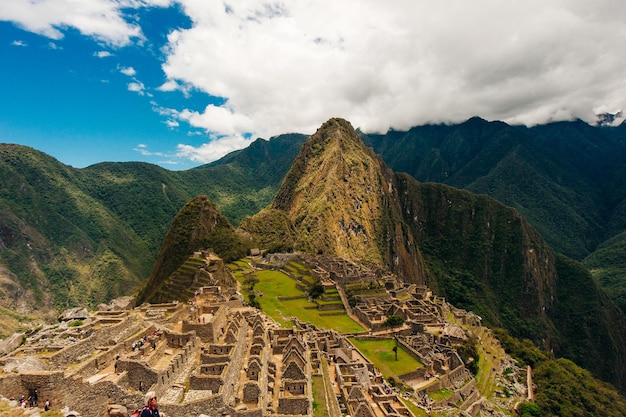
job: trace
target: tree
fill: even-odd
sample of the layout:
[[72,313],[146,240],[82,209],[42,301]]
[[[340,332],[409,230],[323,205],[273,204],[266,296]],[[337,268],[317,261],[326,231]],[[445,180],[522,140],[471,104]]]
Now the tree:
[[523,417],[539,417],[540,415],[540,410],[537,404],[533,402],[526,402],[519,405],[519,414]]
[[319,283],[317,283],[310,287],[309,291],[308,289],[308,294],[310,298],[315,299],[319,298],[324,292],[324,286]]
[[396,327],[401,325],[404,323],[404,319],[400,316],[394,315],[390,316],[389,316],[383,324],[383,326],[388,327]]

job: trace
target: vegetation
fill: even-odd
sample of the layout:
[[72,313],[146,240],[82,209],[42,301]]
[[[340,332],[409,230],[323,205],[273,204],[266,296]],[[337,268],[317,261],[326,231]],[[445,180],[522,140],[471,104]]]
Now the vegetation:
[[394,315],[392,315],[387,318],[383,324],[384,327],[396,327],[401,326],[404,322],[404,321],[403,317]]
[[[626,400],[612,387],[594,378],[589,371],[583,369],[567,359],[556,359],[538,349],[530,340],[518,340],[510,336],[506,331],[500,329],[495,332],[507,352],[523,364],[532,366],[536,388],[536,406],[539,410],[539,414],[529,414],[544,417],[569,416],[623,416],[626,408]],[[527,412],[537,413],[534,405],[527,405]]]
[[475,376],[478,374],[479,369],[479,360],[480,356],[478,351],[478,347],[479,341],[475,338],[470,338],[461,345],[455,346],[456,351],[468,370]]
[[312,384],[313,404],[313,413],[314,417],[327,417],[329,416],[327,408],[326,399],[326,394],[324,388],[324,384],[323,377],[318,375],[314,375],[311,379]]
[[[332,315],[328,315],[323,311],[319,309],[317,304],[308,300],[306,291],[297,287],[295,280],[283,272],[272,270],[265,270],[255,271],[241,266],[241,263],[232,263],[227,266],[233,271],[236,278],[242,285],[242,291],[251,304],[261,309],[283,327],[292,327],[292,316],[302,321],[312,323],[321,328],[335,330],[341,333],[365,332],[365,329],[349,317],[344,310],[342,311],[333,310]],[[253,281],[255,286],[245,285]],[[299,270],[303,270],[304,266],[298,266]]]
[[[191,256],[197,251],[204,250],[209,250],[217,254],[227,263],[246,256],[250,249],[251,243],[239,235],[230,224],[227,219],[220,214],[213,203],[205,196],[198,196],[185,205],[176,216],[165,238],[151,275],[147,283],[139,295],[139,302],[150,301],[157,301],[156,296],[162,283],[176,271]],[[176,298],[178,294],[171,294],[170,297]]]
[[[399,345],[396,352],[393,350],[397,342],[393,339],[371,340],[361,340],[351,337],[349,339],[352,344],[379,369],[385,379],[393,378],[395,380],[400,380],[399,376],[414,371],[424,365],[412,356]],[[397,352],[398,360],[394,359]]]
[[324,288],[321,284],[317,283],[309,287],[309,288],[307,293],[310,298],[315,300],[316,299],[320,298],[321,295],[324,294]]

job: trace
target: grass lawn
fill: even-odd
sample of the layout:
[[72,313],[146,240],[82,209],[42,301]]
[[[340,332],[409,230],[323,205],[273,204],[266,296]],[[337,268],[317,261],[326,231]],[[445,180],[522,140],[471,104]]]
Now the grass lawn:
[[325,393],[324,384],[323,378],[318,375],[312,377],[313,404],[313,411],[314,417],[329,417]]
[[399,380],[399,375],[414,371],[418,368],[425,366],[406,352],[401,345],[398,345],[398,359],[396,362],[394,350],[395,342],[393,339],[375,340],[358,340],[354,338],[349,338],[350,342],[378,368],[385,378],[394,377],[394,379]]
[[269,270],[261,270],[256,273],[256,278],[260,281],[255,285],[255,290],[263,292],[263,299],[267,296],[274,298],[281,296],[282,297],[291,297],[304,295],[304,293],[296,287],[296,281],[291,278],[282,272]]
[[[293,297],[306,295],[296,287],[296,281],[287,275],[279,271],[261,270],[254,273],[258,281],[253,289],[263,294],[255,299],[260,303],[262,310],[283,327],[289,328],[293,325],[291,318],[295,316],[300,320],[314,324],[321,328],[335,330],[340,333],[363,332],[364,328],[350,318],[347,314],[328,316],[322,316],[319,309],[308,309],[304,308],[317,306],[305,298],[290,300],[281,300],[277,297]],[[235,277],[242,285],[243,294],[248,294],[248,286],[243,285],[244,277],[240,271],[235,271]],[[237,263],[235,268],[246,268]]]

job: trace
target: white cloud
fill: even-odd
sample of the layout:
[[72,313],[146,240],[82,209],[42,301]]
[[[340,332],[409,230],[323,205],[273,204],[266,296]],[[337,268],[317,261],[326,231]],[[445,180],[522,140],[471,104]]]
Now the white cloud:
[[103,51],[105,50],[101,51],[94,52],[94,56],[100,58],[112,57],[112,53],[108,51]]
[[21,40],[15,40],[11,43],[14,46],[24,47],[29,45],[23,41]]
[[154,156],[165,157],[168,156],[161,152],[153,152],[149,150],[147,145],[145,144],[138,144],[133,150],[140,153],[141,155],[146,156]]
[[157,90],[165,92],[169,92],[178,90],[180,88],[178,83],[173,80],[169,80],[157,88]]
[[145,95],[145,88],[144,84],[138,81],[136,81],[128,83],[128,91],[136,92],[141,95]]
[[218,159],[233,151],[247,147],[250,143],[250,140],[240,135],[234,135],[230,136],[220,137],[196,147],[184,144],[179,144],[177,147],[177,151],[176,156],[180,158],[188,159],[194,162],[204,164]]
[[122,10],[134,8],[156,6],[165,7],[171,4],[172,0],[41,0],[37,1],[27,0],[4,1],[0,10],[0,20],[12,21],[26,30],[57,40],[63,38],[63,31],[69,27],[77,29],[80,33],[97,39],[110,45],[117,46],[127,45],[134,39],[142,39],[143,35],[140,28],[137,24],[128,22],[122,14]]
[[[213,140],[201,147],[180,145],[177,153],[204,162],[246,143],[243,133],[265,137],[288,132],[311,133],[330,117],[344,117],[365,131],[385,131],[389,128],[402,129],[429,122],[460,122],[474,115],[516,123],[534,124],[577,117],[592,122],[596,112],[626,109],[626,55],[621,50],[626,41],[623,18],[626,14],[626,2],[575,0],[537,1],[449,0],[445,2],[358,0],[327,0],[282,2],[258,0],[229,0],[227,5],[221,1],[176,0],[191,20],[193,26],[169,33],[167,45],[161,50],[167,57],[162,67],[167,79],[156,89],[161,92],[202,92],[220,98],[224,105],[209,105],[201,112],[188,107],[166,108],[154,102],[152,107],[167,120],[166,125],[183,122],[207,132]],[[173,0],[11,0],[0,8],[0,20],[11,20],[26,29],[58,40],[69,27],[112,46],[123,46],[143,39],[139,21],[133,21],[123,14],[134,8],[173,5]],[[127,89],[148,96],[145,86],[135,78],[134,68],[119,69],[133,80]]]
[[235,113],[232,109],[225,107],[221,107],[212,105],[208,105],[202,113],[194,111],[185,110],[177,114],[178,118],[188,122],[191,126],[201,128],[219,135],[227,135],[245,132],[249,132],[253,127],[250,119],[243,115]]
[[589,121],[594,120],[594,110],[604,106],[617,109],[626,108],[626,55],[622,51],[626,36],[623,26],[626,4],[605,0],[595,3],[580,0],[509,2],[451,0],[444,3],[406,1],[382,2],[377,0],[311,1],[278,3],[259,0],[233,0],[228,3],[180,0],[194,25],[169,34],[166,63],[162,66],[169,80],[160,89],[171,92],[181,83],[227,100],[226,107],[208,106],[203,113],[178,109],[178,117],[194,126],[230,135],[249,131],[265,137],[292,131],[311,133],[328,118],[338,116],[367,131],[385,131],[390,127],[401,129],[428,122],[458,122],[475,115],[518,123],[532,124],[577,117]]
[[132,67],[122,67],[121,69],[120,67],[120,72],[125,75],[130,77],[134,77],[136,74],[136,70]]

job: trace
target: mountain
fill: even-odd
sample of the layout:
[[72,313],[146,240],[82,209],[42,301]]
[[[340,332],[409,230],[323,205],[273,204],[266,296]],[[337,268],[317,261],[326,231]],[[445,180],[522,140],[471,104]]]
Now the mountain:
[[149,268],[151,262],[146,243],[132,228],[127,228],[119,218],[85,188],[79,172],[40,152],[16,145],[2,145],[0,149],[0,175],[3,179],[0,195],[0,263],[4,266],[0,288],[3,306],[22,313],[36,311],[41,315],[54,315],[55,311],[82,303],[90,304],[125,293],[128,289],[139,286],[142,280],[138,273]]
[[477,194],[485,193],[520,211],[556,250],[579,260],[590,254],[603,241],[610,237],[609,219],[624,198],[615,198],[612,185],[619,178],[623,179],[624,161],[615,157],[624,146],[607,134],[612,128],[597,128],[580,121],[552,123],[531,128],[511,126],[501,122],[488,122],[479,118],[473,118],[459,125],[431,125],[416,127],[406,132],[393,131],[385,135],[364,135],[362,140],[383,157],[390,168],[398,172],[407,172],[419,181],[444,183],[459,188],[465,188]]
[[415,127],[407,131],[391,131],[383,135],[361,135],[364,142],[383,158],[388,166],[396,172],[405,172],[422,182],[437,182],[468,190],[476,194],[486,194],[519,211],[539,232],[556,251],[583,262],[590,268],[615,302],[626,312],[626,257],[622,256],[624,236],[626,229],[626,125],[615,127],[593,127],[581,121],[551,123],[530,128],[474,118],[457,125],[428,125]]
[[155,303],[170,302],[175,299],[187,300],[194,292],[183,296],[183,292],[189,285],[182,287],[180,293],[173,291],[167,284],[172,275],[191,257],[197,252],[210,249],[227,262],[245,257],[251,249],[248,241],[239,237],[230,223],[217,209],[207,196],[201,195],[188,202],[176,215],[169,230],[164,239],[149,279],[139,294],[138,301]]
[[138,291],[150,276],[153,263],[174,216],[189,201],[199,195],[208,195],[235,224],[245,216],[252,214],[269,204],[304,139],[305,135],[289,134],[267,140],[257,139],[248,149],[231,154],[218,163],[205,165],[189,171],[169,171],[154,165],[142,163],[101,163],[82,169],[70,167],[39,151],[20,145],[0,144],[0,176],[4,179],[0,191],[0,315],[15,325],[0,328],[0,336],[10,334],[19,326],[19,321],[2,312],[2,307],[21,314],[36,312],[37,316],[54,318],[59,310],[81,305],[93,307],[122,295]]
[[401,220],[397,196],[389,191],[393,189],[393,173],[385,168],[381,161],[363,143],[349,124],[341,119],[331,119],[307,140],[286,176],[272,204],[272,209],[285,211],[293,224],[296,238],[295,245],[298,249],[313,253],[321,252],[360,262],[393,265],[395,271],[403,275],[407,281],[416,280],[423,281],[425,269],[418,246],[414,244],[404,245],[404,238],[414,240]]
[[[257,241],[271,242],[273,236],[294,236],[293,249],[338,256],[357,262],[370,262],[387,268],[406,281],[428,285],[456,306],[473,310],[491,327],[504,327],[516,337],[531,339],[546,349],[593,368],[596,374],[622,387],[626,381],[625,321],[615,305],[610,302],[585,268],[578,263],[554,252],[540,235],[518,211],[484,195],[477,195],[441,184],[423,184],[406,174],[395,174],[370,150],[366,148],[348,122],[332,118],[307,140],[286,176],[269,210],[242,222],[241,227]],[[277,234],[262,222],[281,218],[283,232]]]

